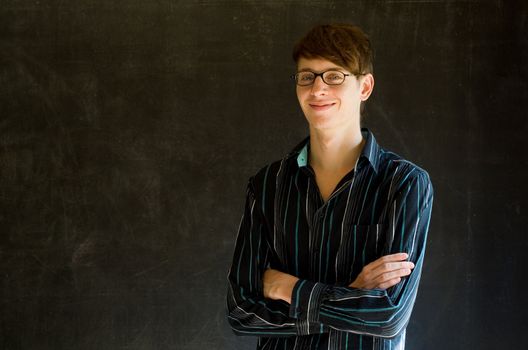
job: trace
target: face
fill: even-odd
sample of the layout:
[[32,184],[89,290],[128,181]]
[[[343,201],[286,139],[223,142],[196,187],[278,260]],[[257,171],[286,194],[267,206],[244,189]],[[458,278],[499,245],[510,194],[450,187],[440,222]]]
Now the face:
[[343,130],[347,128],[359,127],[360,109],[361,102],[367,100],[371,93],[374,83],[372,75],[368,74],[357,77],[353,75],[350,71],[327,60],[318,58],[310,59],[301,57],[298,62],[297,71],[311,71],[316,73],[320,73],[331,69],[336,70],[349,74],[341,85],[326,85],[320,76],[316,77],[313,85],[305,86],[297,86],[296,90],[298,101],[311,128],[320,129],[332,129],[339,128]]

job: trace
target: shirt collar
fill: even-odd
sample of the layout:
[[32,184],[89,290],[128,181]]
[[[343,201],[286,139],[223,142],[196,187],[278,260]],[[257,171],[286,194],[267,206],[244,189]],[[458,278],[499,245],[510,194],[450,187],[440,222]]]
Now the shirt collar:
[[[361,128],[361,132],[363,137],[366,141],[363,148],[358,161],[358,167],[362,167],[361,166],[360,162],[362,158],[366,159],[376,172],[378,172],[378,168],[379,160],[381,149],[374,136],[372,132],[367,128]],[[299,167],[303,167],[308,165],[309,143],[309,135],[290,152],[290,156],[294,156],[297,155],[296,160]]]

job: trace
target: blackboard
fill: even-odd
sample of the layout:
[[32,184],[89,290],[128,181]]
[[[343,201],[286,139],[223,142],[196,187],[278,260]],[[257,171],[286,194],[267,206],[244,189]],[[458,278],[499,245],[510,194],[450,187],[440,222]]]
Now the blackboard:
[[518,349],[524,345],[526,272],[527,146],[528,73],[527,8],[521,1],[242,1],[23,1],[3,1],[0,8],[0,348],[5,349],[254,349],[256,339],[233,336],[225,317],[226,275],[242,210],[247,179],[267,163],[279,159],[307,135],[307,127],[297,103],[290,75],[294,70],[290,52],[296,40],[316,23],[348,22],[360,25],[370,36],[375,49],[375,90],[367,105],[364,121],[382,145],[428,169],[435,187],[435,201],[422,280],[407,338],[407,349]]

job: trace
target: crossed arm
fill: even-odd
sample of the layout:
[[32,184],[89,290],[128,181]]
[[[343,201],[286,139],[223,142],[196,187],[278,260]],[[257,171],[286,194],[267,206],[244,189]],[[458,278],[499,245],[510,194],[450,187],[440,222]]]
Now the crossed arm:
[[[414,263],[407,261],[408,253],[397,253],[384,256],[363,267],[362,271],[354,281],[348,287],[363,289],[381,289],[385,290],[399,283],[403,277],[410,275],[411,271],[414,267]],[[293,289],[299,278],[289,274],[272,269],[267,269],[264,274],[263,279],[263,294],[265,298],[276,300],[282,300],[290,304]]]
[[287,336],[323,333],[328,332],[330,328],[358,333],[390,338],[395,336],[404,329],[410,317],[417,292],[425,251],[425,245],[432,206],[433,192],[427,173],[421,173],[407,180],[390,206],[389,229],[393,237],[383,248],[382,257],[365,266],[359,275],[347,286],[335,286],[307,280],[268,268],[275,254],[267,237],[267,227],[250,181],[248,188],[245,211],[240,226],[232,265],[229,274],[229,286],[227,298],[228,319],[235,333],[263,336]]

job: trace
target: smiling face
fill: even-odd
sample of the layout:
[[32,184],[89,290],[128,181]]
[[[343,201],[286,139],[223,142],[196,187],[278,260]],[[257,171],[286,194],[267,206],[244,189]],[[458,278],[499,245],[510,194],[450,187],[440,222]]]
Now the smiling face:
[[371,93],[374,83],[373,78],[371,74],[361,75],[357,77],[345,68],[339,66],[328,60],[320,58],[313,58],[309,59],[302,57],[298,60],[297,71],[309,71],[317,73],[321,73],[328,70],[336,70],[349,74],[341,85],[328,85],[324,83],[321,77],[317,77],[312,85],[306,86],[297,86],[296,89],[298,101],[311,128],[320,129],[331,129],[340,128],[347,129],[357,127],[359,128],[360,108],[361,102],[367,100]]

